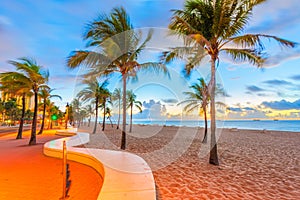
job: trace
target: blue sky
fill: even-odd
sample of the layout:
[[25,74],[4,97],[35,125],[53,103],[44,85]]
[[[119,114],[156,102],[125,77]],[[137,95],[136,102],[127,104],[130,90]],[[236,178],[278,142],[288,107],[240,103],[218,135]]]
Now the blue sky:
[[[85,43],[82,38],[86,23],[92,20],[100,13],[108,13],[113,7],[123,5],[128,12],[135,28],[154,27],[157,32],[152,41],[156,52],[160,50],[161,40],[160,31],[166,28],[172,14],[169,10],[182,8],[184,0],[117,0],[113,1],[101,0],[46,0],[42,1],[28,0],[1,1],[0,6],[0,72],[14,70],[13,66],[8,65],[7,61],[26,56],[35,58],[39,64],[49,69],[50,73],[50,86],[57,89],[55,92],[63,97],[63,102],[57,101],[57,105],[64,109],[66,102],[70,102],[78,89],[76,85],[76,78],[78,70],[69,71],[65,64],[66,58],[72,50],[84,49]],[[218,69],[220,83],[222,83],[229,96],[222,99],[231,109],[225,113],[228,119],[271,118],[300,118],[300,48],[292,49],[280,49],[272,43],[266,43],[268,52],[271,56],[262,70],[244,63],[235,63],[227,57],[221,57]],[[189,80],[185,79],[180,72],[182,64],[179,60],[170,66],[171,80],[162,75],[140,74],[138,81],[127,86],[136,92],[139,100],[144,101],[145,114],[150,112],[154,116],[175,117],[181,113],[181,107],[176,104],[184,98],[182,92],[188,90],[188,86],[194,82],[200,76],[207,77],[209,72],[207,63],[200,67],[194,72]],[[262,33],[279,36],[300,43],[299,35],[300,31],[300,5],[298,0],[270,0],[254,10],[250,23],[245,32],[250,33]],[[119,76],[116,76],[110,85],[111,89],[119,86]],[[152,62],[156,59],[150,47],[144,55],[151,57]]]

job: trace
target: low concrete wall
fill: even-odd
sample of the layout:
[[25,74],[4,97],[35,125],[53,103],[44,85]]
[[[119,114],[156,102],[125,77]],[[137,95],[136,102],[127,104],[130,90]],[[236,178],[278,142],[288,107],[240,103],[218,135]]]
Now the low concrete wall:
[[74,136],[51,141],[44,144],[44,154],[51,157],[62,158],[62,149],[63,141],[66,141],[67,149],[67,159],[74,161],[93,167],[100,175],[102,177],[103,183],[98,199],[104,200],[108,199],[125,200],[152,200],[156,199],[155,183],[151,169],[147,163],[139,156],[127,152],[88,148],[79,148],[73,147],[89,142],[89,133],[75,132],[78,130],[70,130],[68,131],[58,131],[58,134],[62,135],[65,133],[66,135],[75,134]]

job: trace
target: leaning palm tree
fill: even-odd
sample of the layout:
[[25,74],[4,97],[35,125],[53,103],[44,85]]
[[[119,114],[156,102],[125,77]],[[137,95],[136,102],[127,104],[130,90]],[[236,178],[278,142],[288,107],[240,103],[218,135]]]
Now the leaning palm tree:
[[204,131],[204,136],[202,142],[202,143],[206,143],[207,141],[207,110],[210,98],[207,85],[202,77],[198,79],[199,83],[196,83],[189,87],[194,91],[192,92],[185,92],[183,93],[187,96],[187,100],[181,101],[178,105],[182,104],[186,104],[184,108],[182,109],[186,112],[189,113],[195,110],[199,110],[199,115],[202,111],[204,115],[205,128]]
[[188,53],[188,60],[185,69],[188,73],[203,60],[206,56],[210,57],[211,67],[211,78],[208,86],[211,98],[210,104],[211,122],[211,147],[209,163],[216,165],[219,164],[217,152],[217,146],[215,133],[216,129],[215,95],[216,77],[215,79],[216,67],[216,61],[219,61],[219,56],[221,52],[228,53],[234,60],[243,61],[247,61],[251,64],[262,67],[267,56],[264,53],[265,47],[263,44],[263,39],[272,39],[276,41],[281,45],[287,47],[294,47],[295,43],[275,36],[262,34],[247,34],[241,35],[252,14],[252,11],[254,7],[266,1],[267,0],[226,0],[222,1],[200,0],[186,0],[183,10],[173,10],[173,16],[169,28],[175,32],[179,36],[184,38],[186,46],[192,48],[176,48],[164,54],[166,61],[170,61],[176,57],[181,58]]
[[139,111],[140,112],[142,112],[142,104],[141,102],[136,100],[136,96],[137,97],[132,90],[128,91],[127,92],[127,98],[128,100],[127,105],[127,109],[130,108],[130,127],[129,131],[131,134],[132,130],[132,122],[133,113],[133,109],[134,105]]
[[75,68],[82,64],[86,65],[90,71],[86,76],[97,76],[106,75],[114,73],[121,73],[123,85],[123,94],[122,98],[123,106],[122,137],[121,142],[121,149],[126,149],[126,84],[128,78],[136,76],[136,72],[141,69],[150,70],[154,70],[157,72],[162,71],[166,73],[168,72],[164,64],[149,62],[142,64],[136,61],[140,53],[145,49],[147,42],[152,38],[152,31],[149,31],[146,39],[142,42],[142,32],[135,32],[131,23],[129,17],[124,8],[120,7],[121,8],[114,8],[109,15],[101,15],[89,24],[87,31],[84,36],[84,39],[88,40],[88,47],[94,46],[99,48],[99,51],[76,51],[72,52],[67,61],[68,68]]
[[25,85],[30,87],[31,90],[34,94],[34,111],[32,123],[31,135],[30,139],[29,144],[30,145],[36,144],[36,130],[37,120],[38,98],[38,93],[40,89],[41,86],[45,86],[43,85],[48,81],[49,73],[46,69],[44,72],[42,67],[38,65],[34,59],[24,58],[20,58],[19,61],[9,61],[9,63],[15,66],[17,70],[16,72],[6,72],[1,74],[2,77],[9,76],[15,76],[19,79],[15,82],[17,83],[21,83]]
[[98,114],[98,109],[100,100],[102,96],[101,96],[104,90],[107,90],[106,87],[108,83],[107,81],[102,82],[102,83],[95,78],[91,78],[93,79],[87,79],[82,82],[87,85],[87,86],[78,93],[77,96],[79,99],[85,102],[93,100],[95,104],[95,121],[94,128],[92,133],[94,134],[96,133]]
[[116,88],[113,93],[112,95],[112,99],[113,101],[117,101],[118,103],[118,116],[117,129],[119,129],[120,120],[121,112],[121,106],[122,92],[120,88]]
[[22,102],[22,108],[21,115],[18,132],[16,139],[22,139],[23,126],[24,122],[26,106],[26,95],[30,95],[30,85],[27,85],[22,82],[19,82],[20,77],[15,74],[11,74],[9,75],[0,75],[0,84],[1,82],[0,90],[4,93],[2,94],[7,94],[11,93],[15,95],[16,96],[21,96]]
[[41,99],[43,100],[42,105],[43,109],[42,107],[42,122],[41,127],[38,133],[38,134],[42,134],[43,133],[45,120],[46,114],[47,100],[53,98],[60,98],[58,99],[62,100],[62,97],[58,95],[53,95],[50,93],[56,89],[51,89],[47,86],[48,87],[42,87],[38,94]]

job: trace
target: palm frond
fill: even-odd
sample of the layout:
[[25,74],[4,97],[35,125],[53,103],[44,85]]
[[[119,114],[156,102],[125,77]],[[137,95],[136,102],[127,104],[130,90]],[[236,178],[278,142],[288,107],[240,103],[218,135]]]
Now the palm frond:
[[228,54],[234,59],[232,60],[241,61],[245,61],[250,62],[250,63],[259,67],[262,67],[265,61],[264,54],[258,51],[250,49],[227,49],[225,48],[221,50],[224,51]]

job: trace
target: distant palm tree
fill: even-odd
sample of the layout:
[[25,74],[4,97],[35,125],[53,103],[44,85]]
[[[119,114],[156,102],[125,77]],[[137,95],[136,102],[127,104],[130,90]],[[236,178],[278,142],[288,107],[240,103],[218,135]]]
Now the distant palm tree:
[[36,130],[37,120],[38,98],[38,93],[40,89],[40,87],[45,85],[45,84],[48,80],[49,75],[48,71],[43,71],[42,67],[38,65],[34,59],[24,58],[20,58],[19,61],[9,61],[9,63],[15,66],[17,70],[16,72],[9,72],[1,73],[1,77],[11,76],[15,76],[18,77],[16,81],[16,83],[21,83],[25,85],[30,87],[31,90],[34,94],[34,111],[32,123],[31,135],[30,139],[29,144],[30,145],[36,144]]
[[82,82],[88,86],[86,87],[77,94],[77,97],[79,97],[79,99],[85,102],[89,101],[94,100],[95,106],[95,121],[94,128],[92,133],[94,134],[96,133],[98,114],[98,109],[101,97],[102,98],[104,97],[101,95],[107,91],[106,87],[108,83],[107,81],[101,82],[103,83],[99,82],[96,78],[90,78],[92,79],[87,79]]
[[141,102],[136,100],[136,96],[132,90],[128,91],[127,92],[127,98],[128,100],[127,105],[127,109],[130,108],[130,127],[129,131],[131,134],[132,130],[132,121],[133,109],[134,105],[139,111],[140,112],[142,112],[142,104]]
[[112,129],[113,128],[113,124],[111,118],[111,109],[108,107],[107,106],[105,113],[107,116],[107,120],[108,118],[111,124]]
[[266,1],[267,0],[254,0],[256,1],[242,0],[211,1],[207,0],[186,0],[183,10],[173,10],[173,16],[169,28],[174,31],[177,35],[182,36],[188,48],[176,48],[164,54],[166,61],[170,61],[175,58],[180,58],[188,54],[189,58],[185,68],[188,73],[203,60],[206,56],[210,57],[211,69],[211,78],[208,86],[211,98],[210,104],[211,124],[211,147],[209,163],[219,165],[217,150],[217,146],[215,133],[216,129],[215,95],[216,77],[215,79],[216,67],[216,61],[218,61],[220,53],[223,52],[231,56],[235,60],[246,61],[261,68],[267,56],[264,53],[265,48],[262,39],[273,39],[283,46],[290,47],[294,47],[296,43],[279,38],[275,36],[262,34],[250,34],[240,35],[243,31],[251,16],[254,7]]
[[80,106],[81,108],[81,103],[79,99],[80,98],[76,98],[72,100],[71,104],[72,112],[70,113],[68,113],[68,117],[71,117],[72,118],[71,122],[72,120],[72,124],[74,127],[75,123],[78,123],[79,116]]
[[103,118],[102,127],[102,131],[104,131],[105,127],[105,118],[107,109],[106,104],[109,103],[111,104],[111,99],[110,101],[111,94],[108,89],[104,88],[101,91],[101,96],[99,100],[100,105],[98,106],[103,109]]
[[50,93],[56,89],[51,89],[47,86],[48,87],[42,87],[38,94],[41,99],[43,100],[42,105],[43,109],[41,110],[43,111],[42,116],[42,122],[40,130],[38,133],[38,134],[42,134],[44,129],[44,124],[46,113],[47,100],[50,100],[52,98],[60,98],[58,99],[62,100],[62,97],[58,95],[53,95]]
[[45,105],[46,103],[46,108],[45,108],[48,114],[49,121],[48,125],[48,129],[52,129],[52,114],[57,114],[57,110],[55,104],[54,106],[54,102],[50,102],[52,101],[50,99],[46,99]]
[[113,93],[112,95],[112,99],[113,101],[117,101],[118,103],[118,116],[117,129],[119,129],[120,120],[121,112],[121,106],[122,92],[120,88],[116,88]]
[[85,108],[85,109],[87,113],[89,118],[88,119],[88,128],[90,125],[91,118],[94,113],[94,110],[91,104],[88,104]]
[[141,32],[135,32],[131,24],[130,19],[124,8],[120,7],[121,8],[114,8],[109,15],[102,15],[93,21],[88,25],[88,29],[83,38],[88,40],[88,47],[95,46],[101,48],[100,52],[90,51],[76,51],[72,52],[68,59],[67,64],[70,68],[75,68],[84,63],[90,70],[90,73],[86,74],[86,76],[97,76],[108,75],[114,73],[121,73],[123,85],[123,94],[122,98],[123,106],[122,134],[121,143],[121,149],[126,149],[126,87],[127,79],[131,77],[135,77],[138,70],[144,69],[145,70],[154,70],[157,72],[162,71],[167,73],[167,69],[164,64],[149,62],[141,64],[137,62],[137,59],[140,54],[145,48],[147,43],[152,38],[152,31],[149,31],[145,40],[141,43],[142,37]]
[[199,83],[196,83],[189,87],[194,90],[192,91],[194,92],[185,92],[183,93],[187,96],[187,100],[185,100],[179,103],[180,104],[187,104],[183,109],[184,111],[188,113],[193,111],[197,109],[198,111],[199,109],[199,115],[202,111],[204,115],[205,125],[204,137],[203,138],[202,143],[206,143],[207,141],[207,110],[210,98],[207,85],[202,77],[201,79],[198,79]]

